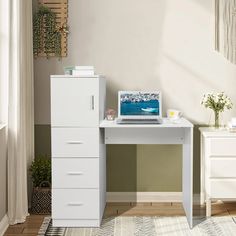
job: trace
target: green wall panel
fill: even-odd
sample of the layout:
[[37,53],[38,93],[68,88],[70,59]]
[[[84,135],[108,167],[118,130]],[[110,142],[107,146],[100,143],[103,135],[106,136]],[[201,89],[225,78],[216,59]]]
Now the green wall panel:
[[36,157],[42,155],[46,155],[50,157],[51,157],[51,126],[49,125],[35,125],[35,155]]
[[181,191],[182,175],[182,149],[181,145],[137,145],[137,187],[138,191],[148,191],[152,192],[156,191],[165,192],[176,192]]
[[107,190],[113,192],[128,192],[137,191],[137,152],[136,145],[107,145]]

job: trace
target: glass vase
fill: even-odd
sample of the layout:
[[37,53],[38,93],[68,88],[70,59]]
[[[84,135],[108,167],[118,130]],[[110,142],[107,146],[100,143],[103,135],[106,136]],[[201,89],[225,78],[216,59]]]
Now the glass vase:
[[220,126],[220,119],[219,121],[220,117],[220,112],[218,111],[214,111],[215,118],[214,116],[215,120],[214,127],[217,128],[221,127]]

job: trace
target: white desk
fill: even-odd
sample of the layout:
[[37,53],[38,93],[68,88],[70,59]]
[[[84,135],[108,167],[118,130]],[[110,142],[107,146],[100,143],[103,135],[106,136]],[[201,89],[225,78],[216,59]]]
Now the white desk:
[[101,223],[106,201],[106,148],[104,144],[179,144],[183,145],[183,204],[190,227],[193,227],[193,172],[192,168],[193,162],[192,150],[193,146],[193,125],[185,119],[181,119],[180,123],[172,124],[165,119],[163,124],[159,125],[117,125],[116,122],[103,121],[105,112],[106,94],[106,87],[104,78],[82,78],[64,75],[62,76],[51,76],[51,112],[52,152],[52,212],[53,226],[62,227],[99,227]]
[[116,121],[109,121],[105,120],[100,123],[100,128],[105,128],[105,144],[181,144],[183,147],[183,163],[182,172],[183,170],[182,179],[183,204],[186,215],[190,228],[194,227],[193,226],[193,124],[183,118],[177,123],[171,123],[168,119],[164,119],[162,124],[117,124]]

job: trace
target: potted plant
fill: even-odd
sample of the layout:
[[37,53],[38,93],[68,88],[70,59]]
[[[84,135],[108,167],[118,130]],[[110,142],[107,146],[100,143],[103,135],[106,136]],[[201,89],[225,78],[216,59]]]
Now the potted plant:
[[213,109],[215,117],[215,121],[214,124],[215,128],[219,128],[220,127],[220,123],[219,119],[220,113],[224,112],[226,108],[227,109],[229,110],[233,108],[233,104],[230,98],[223,92],[219,93],[209,93],[204,95],[202,100],[201,103],[203,105],[207,108]]
[[62,42],[62,35],[66,35],[69,33],[68,28],[68,27],[65,23],[61,25],[58,25],[56,17],[56,14],[49,8],[45,6],[41,5],[40,6],[38,10],[34,15],[33,18],[33,52],[35,57],[39,56],[40,54],[42,55],[46,55],[47,57],[52,56],[61,57],[62,49],[61,40]]
[[30,169],[33,185],[33,189],[32,200],[31,209],[32,213],[37,214],[50,214],[51,212],[51,160],[45,156],[42,156],[35,158],[30,167]]

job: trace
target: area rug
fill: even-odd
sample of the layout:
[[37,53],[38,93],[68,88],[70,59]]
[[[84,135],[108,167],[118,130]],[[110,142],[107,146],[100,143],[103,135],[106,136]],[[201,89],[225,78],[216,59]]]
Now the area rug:
[[174,217],[125,217],[119,216],[117,217],[111,217],[104,219],[100,228],[62,228],[52,227],[52,222],[50,217],[46,217],[39,231],[38,236],[83,236],[157,236],[161,235],[170,236],[236,236],[236,219],[229,216],[216,217],[212,217],[201,223],[190,230],[187,222],[186,217],[182,217],[178,216]]

